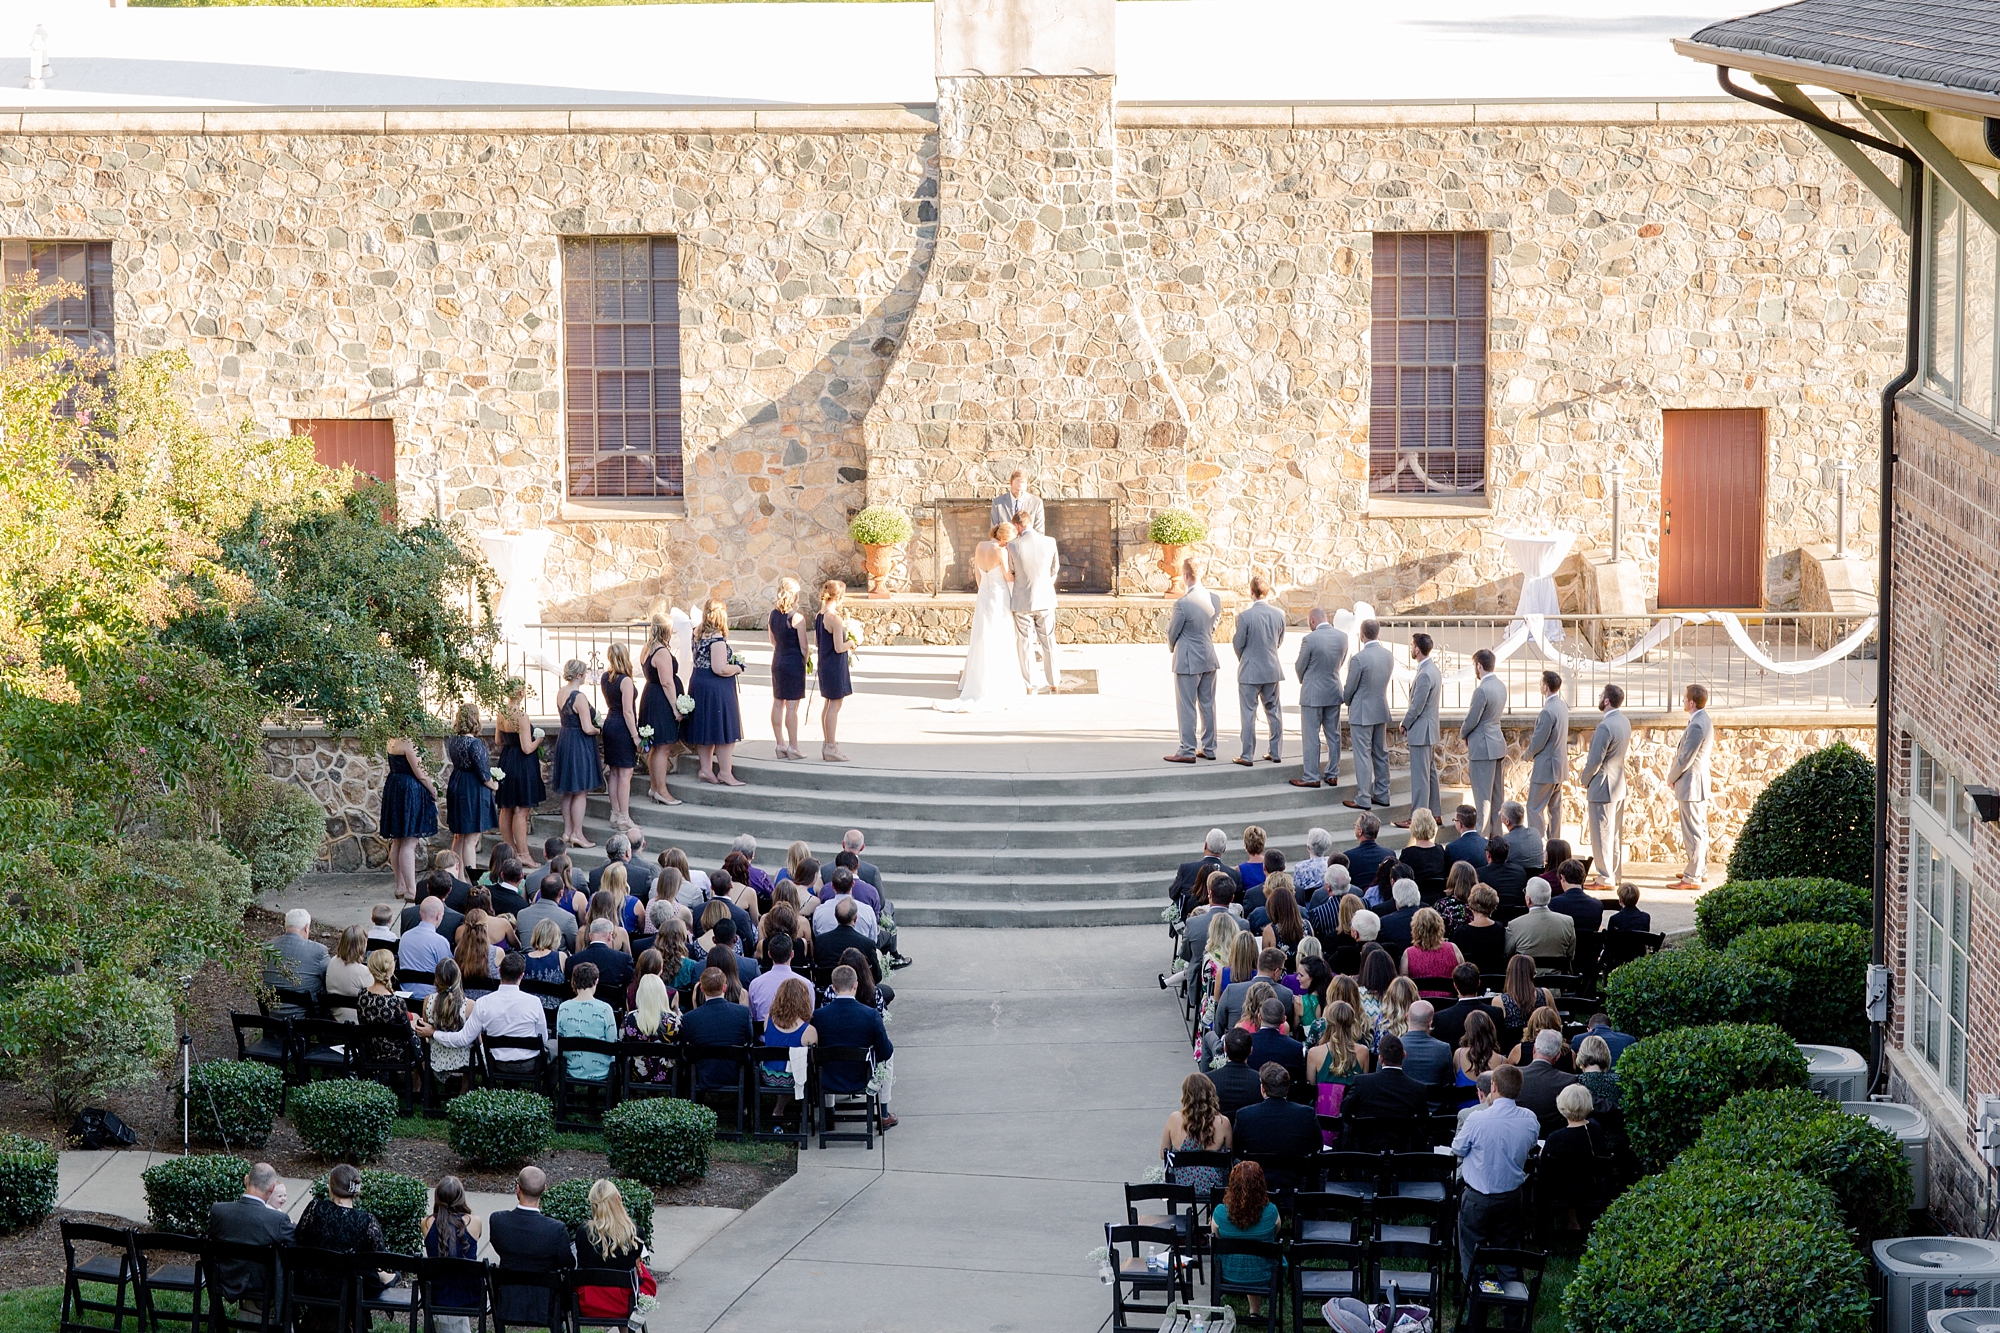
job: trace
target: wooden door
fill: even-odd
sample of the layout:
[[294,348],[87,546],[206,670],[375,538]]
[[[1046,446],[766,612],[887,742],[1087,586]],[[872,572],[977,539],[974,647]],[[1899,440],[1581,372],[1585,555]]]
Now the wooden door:
[[386,419],[351,419],[293,419],[291,425],[293,434],[313,439],[317,461],[331,467],[349,466],[362,475],[394,485],[395,442],[393,421]]
[[1760,609],[1764,601],[1764,415],[1761,409],[1665,410],[1660,559],[1657,602],[1660,609]]

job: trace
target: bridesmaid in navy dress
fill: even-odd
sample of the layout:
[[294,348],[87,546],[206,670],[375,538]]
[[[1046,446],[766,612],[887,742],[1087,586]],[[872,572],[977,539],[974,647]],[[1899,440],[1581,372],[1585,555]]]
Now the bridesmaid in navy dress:
[[651,728],[652,734],[646,739],[649,774],[649,799],[658,804],[671,806],[683,803],[671,795],[666,780],[672,766],[673,748],[680,741],[680,717],[675,702],[685,693],[671,644],[672,630],[670,618],[658,612],[652,616],[650,635],[641,660],[647,682],[640,698],[638,714],[641,728]]
[[587,848],[596,846],[584,837],[583,820],[588,793],[604,783],[595,737],[599,732],[591,699],[581,683],[588,667],[581,660],[571,660],[564,668],[564,684],[559,705],[561,727],[556,743],[552,773],[552,787],[560,795],[564,828],[563,839],[570,847]]
[[418,843],[435,835],[437,831],[437,789],[425,768],[420,751],[409,738],[397,737],[387,743],[388,772],[382,793],[379,834],[390,842],[390,858],[398,896],[414,902],[416,893],[415,858]]
[[836,743],[837,723],[842,701],[853,693],[846,629],[840,610],[846,591],[846,585],[840,580],[828,580],[822,585],[820,610],[815,622],[819,690],[824,701],[822,760],[830,762],[846,762],[848,758]]
[[630,815],[630,796],[632,779],[637,763],[637,688],[634,682],[630,654],[623,643],[612,643],[606,651],[610,669],[601,677],[600,688],[607,708],[602,729],[603,760],[608,773],[606,785],[610,808],[609,821],[616,828],[630,829],[634,825]]
[[462,866],[474,865],[481,835],[498,827],[495,795],[500,784],[492,775],[493,764],[489,750],[479,735],[482,720],[477,705],[469,702],[461,705],[456,715],[454,736],[445,747],[451,766],[446,795],[447,824],[453,835],[452,849]]
[[546,738],[534,728],[526,710],[526,681],[516,678],[510,682],[508,701],[501,709],[496,720],[498,763],[504,774],[496,793],[501,839],[515,849],[524,867],[531,866],[529,830],[533,809],[548,797],[538,752]]
[[775,609],[769,614],[768,627],[773,647],[771,674],[773,702],[771,720],[778,758],[803,759],[798,743],[799,708],[805,696],[806,676],[806,658],[803,646],[804,617],[796,609],[802,586],[794,579],[787,577],[780,582]]
[[736,678],[743,668],[730,662],[725,603],[711,599],[705,606],[700,632],[695,646],[692,691],[695,707],[688,720],[686,740],[697,748],[699,758],[698,781],[733,786],[746,785],[734,777],[732,766],[733,748],[742,737]]

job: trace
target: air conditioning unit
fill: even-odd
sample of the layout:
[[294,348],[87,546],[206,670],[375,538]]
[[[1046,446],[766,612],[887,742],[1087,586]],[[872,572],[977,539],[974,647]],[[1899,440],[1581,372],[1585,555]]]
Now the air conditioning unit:
[[1913,1209],[1924,1209],[1928,1207],[1927,1167],[1928,1145],[1931,1130],[1926,1116],[1916,1108],[1905,1104],[1888,1102],[1844,1102],[1840,1109],[1849,1114],[1866,1116],[1899,1140],[1911,1170]]
[[2000,1308],[1973,1308],[1954,1310],[1938,1310],[1928,1313],[1928,1333],[2000,1333]]
[[1928,1333],[1927,1316],[1934,1311],[2000,1308],[2000,1243],[1967,1237],[1940,1236],[1888,1239],[1875,1242],[1873,1251],[1882,1293],[1885,1318],[1884,1333]]
[[1858,1102],[1866,1099],[1868,1080],[1867,1060],[1863,1055],[1849,1048],[1798,1043],[1799,1049],[1807,1057],[1810,1088],[1817,1094],[1834,1102]]

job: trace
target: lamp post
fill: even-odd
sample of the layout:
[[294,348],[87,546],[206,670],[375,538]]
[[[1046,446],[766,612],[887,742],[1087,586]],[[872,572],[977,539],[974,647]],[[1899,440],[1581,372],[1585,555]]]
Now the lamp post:
[[1620,563],[1622,559],[1622,481],[1624,466],[1621,458],[1614,458],[1610,463],[1607,470],[1610,482],[1610,493],[1612,533],[1610,563]]
[[1836,485],[1836,531],[1835,558],[1847,558],[1846,525],[1849,475],[1853,470],[1854,464],[1843,458],[1835,463]]

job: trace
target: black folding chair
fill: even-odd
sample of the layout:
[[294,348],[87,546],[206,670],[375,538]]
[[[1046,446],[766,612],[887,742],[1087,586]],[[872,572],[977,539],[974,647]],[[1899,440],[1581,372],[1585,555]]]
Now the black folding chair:
[[1300,1239],[1286,1246],[1293,1333],[1303,1333],[1304,1310],[1310,1305],[1318,1327],[1318,1311],[1327,1301],[1339,1297],[1361,1299],[1367,1268],[1367,1245],[1360,1241],[1346,1243]]
[[1422,1304],[1431,1308],[1434,1321],[1441,1319],[1442,1312],[1438,1307],[1444,1288],[1444,1276],[1448,1246],[1441,1240],[1371,1240],[1368,1246],[1370,1274],[1370,1300],[1388,1301],[1393,1290],[1399,1304]]
[[1579,931],[1575,940],[1573,959],[1574,973],[1582,979],[1584,991],[1595,994],[1601,951],[1605,934],[1600,931]]
[[[417,1290],[416,1272],[422,1261],[420,1256],[377,1251],[365,1257],[369,1261],[357,1275],[356,1299],[357,1321],[361,1333],[368,1333],[377,1313],[388,1314],[394,1322],[406,1317],[414,1330]],[[385,1287],[373,1296],[368,1293],[367,1269],[398,1273],[403,1277],[402,1284]]]
[[[85,1333],[106,1327],[101,1323],[84,1323],[80,1317],[86,1314],[104,1314],[113,1316],[112,1328],[122,1331],[124,1319],[130,1316],[137,1327],[140,1319],[139,1303],[134,1288],[140,1271],[132,1246],[132,1231],[64,1220],[59,1227],[65,1258],[65,1268],[59,1327],[60,1333]],[[115,1289],[115,1302],[84,1294],[84,1284]],[[78,1245],[102,1247],[100,1251],[79,1260]]]
[[1541,1283],[1548,1256],[1539,1252],[1481,1245],[1473,1254],[1470,1274],[1461,1300],[1459,1330],[1463,1333],[1494,1333],[1498,1330],[1526,1330],[1534,1327]]
[[480,1039],[483,1054],[484,1076],[487,1087],[510,1088],[541,1093],[546,1093],[550,1073],[546,1048],[541,1040],[533,1036],[511,1037],[494,1036],[482,1033]]
[[[638,1286],[636,1270],[596,1269],[578,1269],[571,1273],[568,1312],[570,1333],[580,1333],[585,1328],[622,1330],[629,1327],[630,1311],[637,1298]],[[626,1312],[617,1316],[585,1314],[582,1309],[583,1290],[587,1288],[622,1289],[627,1293]]]
[[1342,1150],[1323,1153],[1319,1159],[1324,1194],[1341,1196],[1367,1203],[1375,1198],[1383,1173],[1381,1154]]
[[1179,1173],[1206,1167],[1214,1170],[1224,1186],[1213,1191],[1187,1186],[1195,1191],[1195,1202],[1198,1210],[1206,1214],[1220,1203],[1222,1191],[1236,1159],[1235,1153],[1225,1151],[1186,1150],[1173,1150],[1164,1154],[1168,1182],[1181,1183]]
[[420,1063],[421,1048],[407,1022],[392,1023],[361,1023],[353,1025],[359,1032],[352,1045],[352,1071],[354,1077],[375,1081],[398,1093],[400,1114],[407,1116],[410,1111],[413,1087],[427,1062]]
[[570,1271],[548,1272],[507,1269],[499,1266],[487,1266],[494,1333],[508,1333],[509,1329],[540,1330],[561,1333],[566,1329]]
[[[257,1245],[212,1240],[205,1243],[201,1253],[204,1283],[209,1293],[212,1333],[278,1333],[287,1326],[283,1308],[289,1246]],[[237,1304],[237,1314],[228,1314],[227,1285],[221,1278],[225,1266],[248,1265],[254,1269],[254,1278]]]
[[1665,933],[1651,933],[1623,930],[1607,930],[1602,933],[1599,960],[1600,976],[1606,976],[1618,967],[1637,958],[1660,951],[1664,947]]
[[[248,1060],[269,1065],[277,1069],[289,1084],[292,1071],[292,1035],[289,1021],[262,1014],[244,1014],[231,1012],[230,1019],[236,1042],[238,1060]],[[281,1114],[283,1109],[287,1088],[281,1088]],[[250,1031],[257,1033],[253,1040],[245,1035]]]
[[[808,1145],[811,1132],[807,1087],[794,1087],[789,1079],[776,1084],[767,1079],[767,1063],[785,1064],[793,1047],[768,1047],[760,1045],[749,1048],[746,1057],[752,1109],[751,1138],[755,1140],[792,1143],[802,1149]],[[784,1121],[789,1102],[797,1115],[797,1129],[786,1128]],[[769,1128],[766,1127],[765,1114],[767,1100],[770,1104]]]
[[288,1019],[328,1017],[323,994],[303,988],[278,986],[273,988],[269,1000],[260,997],[260,1008],[267,1016]]
[[1377,1153],[1391,1151],[1407,1151],[1423,1145],[1427,1127],[1425,1121],[1406,1116],[1344,1116],[1339,1119],[1341,1149],[1347,1151]]
[[1379,1189],[1379,1197],[1437,1202],[1444,1202],[1453,1198],[1457,1163],[1454,1157],[1426,1151],[1388,1153],[1382,1160],[1383,1182]]
[[[1126,1183],[1124,1189],[1128,1225],[1169,1228],[1182,1234],[1194,1276],[1201,1273],[1204,1234],[1199,1217],[1199,1206],[1192,1186],[1172,1183],[1136,1184]],[[1160,1204],[1164,1210],[1139,1211],[1139,1204]]]
[[[1180,1261],[1183,1255],[1181,1234],[1173,1228],[1107,1224],[1105,1230],[1109,1261],[1113,1269],[1111,1333],[1127,1333],[1139,1328],[1131,1322],[1133,1316],[1158,1319],[1175,1299],[1192,1302],[1192,1280]],[[1158,1246],[1170,1256],[1163,1271],[1152,1268],[1141,1246]],[[1142,1298],[1150,1293],[1158,1293],[1166,1298],[1158,1305],[1142,1304]],[[1120,1247],[1130,1245],[1130,1255],[1122,1253]]]
[[[209,1293],[205,1284],[201,1259],[205,1240],[180,1233],[141,1232],[134,1234],[132,1242],[138,1269],[138,1301],[141,1311],[141,1327],[156,1332],[163,1323],[185,1323],[190,1333],[198,1333],[209,1321],[204,1302]],[[162,1309],[154,1297],[169,1292],[186,1299],[188,1310]],[[154,1254],[180,1257],[186,1262],[159,1263]]]
[[345,1078],[352,1074],[359,1028],[357,1024],[342,1023],[322,1018],[305,1017],[292,1020],[291,1027],[297,1081],[308,1082],[317,1077]]
[[435,975],[433,971],[422,971],[398,966],[395,976],[396,989],[407,991],[412,985],[435,987]]
[[523,992],[543,999],[547,1008],[546,1001],[552,999],[559,1003],[574,998],[574,991],[567,981],[556,981],[524,977],[519,984]]
[[487,1264],[478,1260],[443,1257],[422,1257],[416,1263],[417,1305],[421,1308],[423,1333],[437,1333],[437,1319],[447,1317],[465,1318],[476,1333],[486,1333],[490,1306]]
[[[879,1095],[864,1085],[860,1091],[838,1092],[825,1088],[825,1073],[829,1065],[861,1068],[864,1076],[872,1070],[870,1049],[862,1047],[833,1047],[816,1045],[810,1048],[809,1073],[820,1149],[824,1149],[830,1141],[859,1142],[871,1150],[875,1136],[880,1132],[881,1109]],[[861,1132],[841,1131],[839,1125],[856,1123],[862,1125]]]
[[[748,1117],[747,1062],[748,1046],[714,1046],[690,1044],[682,1047],[682,1055],[688,1066],[691,1100],[705,1105],[710,1097],[720,1096],[732,1098],[734,1105],[735,1127],[731,1132],[718,1127],[717,1136],[742,1141]],[[725,1082],[716,1077],[714,1065],[730,1065],[732,1080]]]
[[287,1279],[285,1283],[285,1327],[292,1328],[311,1320],[316,1312],[332,1315],[333,1327],[345,1333],[355,1328],[355,1315],[362,1260],[374,1257],[303,1246],[290,1246],[285,1256]]
[[[555,1123],[559,1129],[589,1129],[601,1126],[604,1118],[620,1098],[620,1045],[617,1041],[571,1036],[558,1036],[558,1050],[553,1067]],[[607,1058],[606,1074],[596,1078],[582,1078],[572,1074],[568,1057],[573,1054],[596,1054]],[[595,1110],[595,1119],[585,1120],[572,1113],[581,1107]]]
[[[1224,1237],[1217,1234],[1209,1240],[1209,1252],[1213,1264],[1209,1286],[1211,1301],[1217,1303],[1224,1295],[1259,1296],[1264,1301],[1264,1311],[1259,1318],[1269,1333],[1279,1333],[1282,1301],[1285,1284],[1284,1248],[1276,1242]],[[1267,1264],[1266,1278],[1261,1281],[1234,1280],[1226,1276],[1231,1258],[1262,1260]],[[1239,1320],[1239,1327],[1253,1326],[1246,1320]]]
[[[625,1038],[618,1043],[622,1099],[662,1096],[681,1097],[688,1075],[682,1047],[678,1041],[653,1041]],[[646,1077],[658,1068],[662,1061],[667,1067],[668,1079],[656,1082]]]

